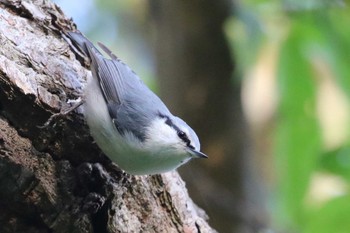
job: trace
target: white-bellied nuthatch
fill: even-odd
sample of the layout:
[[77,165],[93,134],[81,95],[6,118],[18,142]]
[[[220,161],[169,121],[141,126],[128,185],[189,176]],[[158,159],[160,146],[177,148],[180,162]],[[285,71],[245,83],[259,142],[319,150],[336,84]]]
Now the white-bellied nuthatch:
[[68,36],[90,60],[92,75],[88,80],[84,93],[84,114],[92,136],[102,151],[123,170],[130,174],[138,175],[162,173],[175,169],[193,158],[208,158],[200,150],[199,140],[195,132],[181,119],[171,114],[165,105],[140,79],[129,67],[122,62],[107,48],[102,44],[98,44],[104,52],[109,55],[110,59],[104,57],[90,41],[78,32],[69,32]]

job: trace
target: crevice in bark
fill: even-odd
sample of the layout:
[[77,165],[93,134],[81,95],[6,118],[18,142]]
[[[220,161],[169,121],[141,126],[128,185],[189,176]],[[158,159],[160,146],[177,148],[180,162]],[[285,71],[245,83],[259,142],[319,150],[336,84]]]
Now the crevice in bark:
[[92,221],[92,226],[94,230],[94,232],[108,233],[107,226],[108,224],[109,210],[111,206],[111,201],[109,200],[107,200],[100,210],[95,214],[94,213],[91,217]]

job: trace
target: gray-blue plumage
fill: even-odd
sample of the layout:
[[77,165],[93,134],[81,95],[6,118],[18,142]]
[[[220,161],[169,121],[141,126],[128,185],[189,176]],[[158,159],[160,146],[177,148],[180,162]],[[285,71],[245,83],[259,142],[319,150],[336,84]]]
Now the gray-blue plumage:
[[[101,88],[108,107],[109,113],[116,127],[121,134],[123,134],[127,131],[131,132],[142,141],[146,139],[145,131],[139,128],[146,128],[150,123],[150,121],[160,115],[172,116],[165,105],[143,82],[128,66],[121,61],[107,48],[103,44],[99,43],[100,47],[112,58],[110,59],[105,58],[90,41],[78,33],[69,32],[68,34],[73,40],[84,52],[90,58],[92,71],[98,79]],[[157,105],[157,109],[153,108]]]
[[200,151],[200,145],[197,135],[184,121],[177,117],[172,115],[165,105],[141,80],[136,74],[105,46],[100,44],[103,51],[109,55],[110,59],[104,57],[91,42],[79,33],[69,32],[68,36],[74,44],[76,44],[89,59],[92,76],[88,75],[86,85],[84,89],[84,115],[93,137],[103,152],[107,155],[124,170],[129,173],[138,175],[163,173],[175,169],[193,158],[206,158],[207,156]]

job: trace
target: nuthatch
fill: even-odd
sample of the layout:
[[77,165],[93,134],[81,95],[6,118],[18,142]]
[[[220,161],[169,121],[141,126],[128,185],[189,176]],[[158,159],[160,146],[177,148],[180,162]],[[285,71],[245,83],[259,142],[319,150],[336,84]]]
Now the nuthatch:
[[169,110],[156,94],[152,92],[130,68],[122,62],[105,46],[99,43],[102,50],[109,55],[110,59],[104,57],[90,41],[79,32],[69,32],[68,36],[90,60],[92,75],[88,80],[84,93],[84,114],[92,136],[102,151],[123,170],[130,174],[139,175],[163,173],[177,168],[192,158],[208,158],[205,154],[201,152],[199,140],[194,130],[181,119],[171,114]]

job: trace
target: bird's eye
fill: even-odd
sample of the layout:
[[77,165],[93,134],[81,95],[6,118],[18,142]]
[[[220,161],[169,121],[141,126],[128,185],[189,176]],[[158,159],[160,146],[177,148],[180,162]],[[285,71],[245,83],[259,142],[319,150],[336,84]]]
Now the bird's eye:
[[184,139],[186,136],[185,132],[181,131],[180,132],[179,130],[178,135],[181,139]]
[[181,131],[177,131],[179,132],[177,133],[180,139],[184,142],[185,142],[188,147],[192,148],[194,146],[191,146],[191,143],[188,137],[185,132]]

